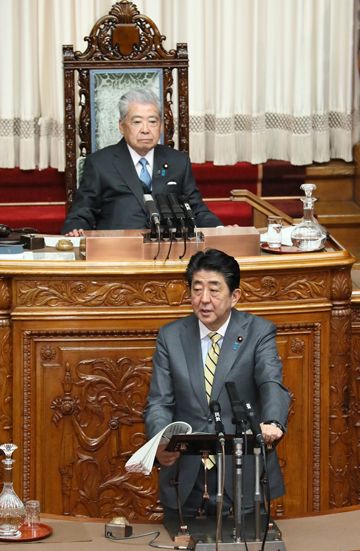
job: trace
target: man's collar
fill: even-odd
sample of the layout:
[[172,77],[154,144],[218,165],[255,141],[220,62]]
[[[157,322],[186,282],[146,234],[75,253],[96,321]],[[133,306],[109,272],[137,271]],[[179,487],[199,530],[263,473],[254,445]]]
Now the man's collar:
[[[202,339],[207,336],[208,336],[209,332],[212,332],[204,323],[199,320],[198,319],[200,334],[200,339]],[[231,318],[231,312],[228,318],[225,322],[216,332],[220,334],[224,337]]]
[[127,146],[132,159],[135,167],[136,167],[138,163],[141,158],[145,158],[148,162],[152,170],[153,167],[154,161],[154,149],[151,149],[146,155],[142,156],[137,153],[132,147],[127,144],[126,143]]

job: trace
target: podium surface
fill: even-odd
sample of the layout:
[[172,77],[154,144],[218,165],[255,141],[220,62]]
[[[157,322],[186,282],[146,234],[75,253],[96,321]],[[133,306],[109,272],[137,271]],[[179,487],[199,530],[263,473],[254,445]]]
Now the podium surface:
[[[157,473],[147,477],[124,471],[125,462],[145,440],[142,414],[147,394],[157,333],[161,325],[191,313],[190,294],[183,275],[188,261],[95,262],[91,261],[17,261],[9,259],[0,263],[0,318],[1,442],[12,441],[18,445],[14,474],[16,491],[23,499],[40,498],[43,512],[97,517],[112,516],[115,507],[117,513],[137,522],[162,519],[162,514],[157,499]],[[276,323],[278,348],[284,365],[284,382],[293,395],[287,436],[277,448],[287,487],[286,496],[274,502],[273,515],[294,515],[326,510],[331,507],[351,505],[356,466],[348,462],[353,447],[348,416],[344,415],[343,404],[347,404],[350,372],[351,280],[350,273],[354,258],[331,238],[324,251],[314,253],[274,255],[263,252],[259,255],[238,257],[241,270],[241,299],[236,308],[269,318]]]

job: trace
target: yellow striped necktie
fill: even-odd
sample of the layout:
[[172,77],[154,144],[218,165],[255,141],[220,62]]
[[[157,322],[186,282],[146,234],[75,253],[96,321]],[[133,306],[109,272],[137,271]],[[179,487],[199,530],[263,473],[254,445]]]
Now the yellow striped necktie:
[[[212,341],[206,357],[204,369],[205,387],[207,398],[208,404],[210,401],[211,394],[215,373],[216,367],[220,351],[219,341],[222,337],[222,335],[216,332],[212,332],[208,334],[208,335],[211,340]],[[215,466],[216,459],[212,454],[206,459],[204,461],[204,467],[208,470]]]
[[221,334],[214,332],[208,333],[208,335],[212,342],[207,354],[205,362],[204,372],[205,382],[205,388],[208,402],[209,404],[210,400],[216,367],[220,351],[220,347],[218,343],[222,336]]

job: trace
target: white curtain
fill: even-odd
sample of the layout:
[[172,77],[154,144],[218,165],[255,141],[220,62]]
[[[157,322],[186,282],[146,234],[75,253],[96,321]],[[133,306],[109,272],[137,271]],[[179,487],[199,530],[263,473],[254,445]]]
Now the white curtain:
[[[138,9],[149,16],[166,36],[165,48],[170,49],[178,42],[188,42],[190,65],[190,154],[194,163],[212,160],[217,164],[232,164],[238,161],[263,162],[270,158],[287,160],[294,164],[307,164],[327,161],[331,158],[352,159],[352,145],[359,140],[359,92],[357,55],[359,0],[135,0]],[[0,0],[0,167],[19,166],[24,169],[52,167],[64,170],[62,44],[74,44],[75,49],[84,50],[87,44],[82,40],[97,19],[108,12],[114,0]]]

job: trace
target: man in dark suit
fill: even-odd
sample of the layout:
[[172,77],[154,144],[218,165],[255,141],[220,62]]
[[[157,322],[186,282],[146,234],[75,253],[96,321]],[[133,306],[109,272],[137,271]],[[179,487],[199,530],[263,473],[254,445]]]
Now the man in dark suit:
[[[81,235],[84,229],[141,229],[149,227],[149,218],[144,203],[144,192],[154,195],[168,192],[167,182],[176,182],[176,193],[185,197],[194,212],[197,226],[202,227],[212,227],[222,225],[221,221],[211,212],[203,202],[199,191],[196,186],[189,157],[186,153],[158,144],[162,127],[160,105],[155,94],[147,90],[132,90],[121,97],[119,105],[120,116],[119,128],[123,138],[119,143],[104,148],[86,157],[82,179],[71,208],[62,229],[62,233],[73,236]],[[149,179],[148,187],[144,184],[143,169]],[[142,163],[146,165],[144,170]]]
[[[235,383],[239,399],[252,405],[260,425],[265,444],[269,446],[281,438],[285,430],[290,399],[289,393],[282,383],[282,366],[275,341],[276,327],[271,321],[234,309],[240,298],[240,270],[237,261],[232,257],[218,250],[210,249],[195,254],[190,260],[186,273],[191,292],[193,314],[164,326],[160,329],[153,361],[153,373],[144,416],[149,439],[172,421],[185,421],[191,425],[194,432],[215,432],[214,422],[209,407],[210,399],[219,402],[225,433],[234,434],[233,415],[225,383],[230,381]],[[164,518],[171,518],[177,508],[177,499],[175,487],[172,481],[178,477],[179,498],[184,516],[195,516],[199,508],[204,508],[209,515],[216,513],[216,466],[207,472],[210,499],[204,501],[204,470],[200,456],[179,456],[179,452],[167,452],[163,443],[157,449],[157,459],[161,466],[159,481],[161,502],[164,508]],[[205,383],[206,359],[211,343],[210,332],[220,333],[220,349],[210,396]],[[267,464],[271,499],[284,494],[284,486],[275,450],[268,453]],[[243,505],[246,511],[252,508],[253,502],[254,465],[253,456],[244,456],[244,490]],[[233,488],[231,457],[227,455],[225,485],[224,508],[229,510],[232,506]]]

